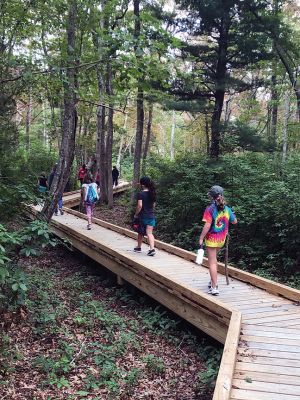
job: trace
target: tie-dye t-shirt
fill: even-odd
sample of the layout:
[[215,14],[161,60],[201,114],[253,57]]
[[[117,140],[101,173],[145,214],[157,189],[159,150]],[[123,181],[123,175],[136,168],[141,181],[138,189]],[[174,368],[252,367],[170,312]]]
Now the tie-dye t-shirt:
[[218,210],[216,205],[213,204],[206,208],[204,213],[202,221],[206,222],[211,223],[210,229],[205,238],[205,242],[206,246],[211,247],[221,247],[224,245],[229,226],[229,223],[234,221],[235,215],[229,206],[225,206],[224,210]]

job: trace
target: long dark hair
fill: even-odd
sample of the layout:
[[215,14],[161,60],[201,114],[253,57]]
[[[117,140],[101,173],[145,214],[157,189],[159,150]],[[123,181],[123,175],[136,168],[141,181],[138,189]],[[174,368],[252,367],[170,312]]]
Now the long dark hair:
[[83,183],[85,184],[89,184],[94,182],[94,181],[93,177],[89,174],[88,173],[84,176]]
[[154,183],[149,177],[145,176],[140,179],[140,184],[144,186],[148,189],[150,194],[150,198],[153,203],[156,201],[156,192]]

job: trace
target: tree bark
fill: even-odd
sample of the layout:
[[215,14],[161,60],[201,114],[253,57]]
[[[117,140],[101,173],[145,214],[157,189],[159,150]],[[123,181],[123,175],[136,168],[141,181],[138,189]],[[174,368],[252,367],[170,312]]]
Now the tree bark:
[[123,127],[124,133],[121,134],[120,142],[119,147],[117,162],[117,167],[120,172],[120,176],[121,174],[121,168],[122,152],[124,141],[124,136],[126,131],[128,116],[128,114],[125,114],[124,124]]
[[112,85],[113,79],[113,75],[111,66],[111,62],[108,61],[107,66],[107,75],[106,92],[109,98],[109,104],[107,126],[106,151],[106,161],[107,183],[107,189],[108,205],[111,209],[113,206],[113,193],[112,172],[112,157],[113,135],[113,118],[114,114],[113,103],[112,99],[113,93]]
[[271,95],[271,119],[270,124],[271,122],[270,131],[270,144],[272,149],[275,149],[276,143],[277,126],[278,110],[278,95],[277,86],[276,88],[277,82],[276,76],[274,73],[271,78],[272,82]]
[[170,159],[173,160],[174,160],[175,152],[174,144],[175,142],[175,135],[176,121],[176,117],[175,110],[173,110],[172,117],[171,137],[170,144]]
[[220,148],[220,125],[221,117],[224,101],[226,80],[227,66],[227,58],[228,38],[228,34],[230,26],[230,19],[228,11],[225,10],[220,25],[219,29],[218,50],[218,56],[216,72],[215,90],[214,95],[215,100],[214,107],[211,120],[211,137],[210,158],[219,158]]
[[58,201],[62,195],[70,175],[71,166],[74,158],[76,129],[77,123],[76,98],[76,72],[76,38],[77,16],[77,4],[76,0],[70,0],[67,23],[67,46],[66,75],[64,81],[64,109],[62,125],[63,129],[58,164],[51,188],[52,200],[46,201],[42,211],[42,213],[47,221],[50,221]]
[[150,103],[149,106],[149,110],[147,126],[146,140],[145,140],[143,156],[143,173],[145,173],[146,165],[146,161],[149,149],[150,142],[152,130],[153,111],[153,103]]
[[287,153],[287,134],[289,118],[290,110],[290,94],[288,90],[287,90],[285,94],[285,109],[283,125],[282,132],[282,162],[284,163],[286,159]]
[[29,96],[27,106],[26,115],[25,134],[25,147],[28,152],[30,149],[30,128],[31,124],[32,108],[32,100],[31,87],[29,90]]
[[[135,143],[134,158],[133,181],[133,190],[135,190],[140,178],[141,153],[142,153],[143,130],[144,126],[144,94],[142,86],[142,79],[138,78],[137,94],[136,103],[136,134]],[[134,48],[137,61],[137,65],[139,66],[139,61],[141,57],[138,50],[138,43],[141,32],[140,9],[140,0],[134,0],[134,5],[135,25],[134,36],[136,44],[135,44]]]

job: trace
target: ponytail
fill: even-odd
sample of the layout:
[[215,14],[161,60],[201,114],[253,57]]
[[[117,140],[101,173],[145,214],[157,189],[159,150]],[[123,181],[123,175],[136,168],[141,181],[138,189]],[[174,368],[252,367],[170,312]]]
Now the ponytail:
[[140,184],[144,186],[149,190],[150,198],[153,203],[156,201],[156,191],[154,182],[148,177],[142,177],[140,180]]

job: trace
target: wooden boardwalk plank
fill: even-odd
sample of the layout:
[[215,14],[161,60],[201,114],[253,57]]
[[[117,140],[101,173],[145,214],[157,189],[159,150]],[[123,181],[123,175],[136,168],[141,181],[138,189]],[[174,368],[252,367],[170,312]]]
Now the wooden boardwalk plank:
[[[300,396],[300,386],[296,384],[296,385],[292,382],[287,384],[271,381],[273,382],[263,381],[258,381],[253,379],[249,382],[251,380],[236,379],[236,377],[233,381],[233,387],[237,389],[265,392],[270,394],[273,393],[287,394],[289,395]],[[267,377],[264,378],[267,379]]]
[[[295,367],[300,368],[300,358],[299,360],[279,358],[278,356],[274,354],[274,357],[267,357],[239,355],[237,357],[237,362],[248,362],[252,363],[265,365],[269,364],[270,365],[274,365],[290,367]],[[300,385],[300,379],[299,381],[298,379],[299,383]]]
[[243,334],[239,337],[241,342],[245,341],[247,342],[252,341],[250,342],[270,343],[279,344],[297,346],[299,343],[299,339],[281,338],[276,337],[272,337],[253,335],[251,336]]
[[[247,342],[240,341],[240,344],[239,344],[241,348],[246,348],[257,349],[270,350],[276,352],[289,352],[294,353],[292,352],[300,353],[300,346],[288,345],[277,344],[271,343],[262,343],[254,341],[245,341]],[[278,358],[279,357],[281,355],[277,354]]]
[[253,358],[257,357],[255,356],[262,357],[266,357],[294,360],[300,361],[300,353],[298,352],[294,352],[293,350],[289,351],[280,351],[280,354],[275,351],[269,349],[242,347],[238,347],[238,356],[245,356]]
[[292,367],[280,366],[265,364],[266,365],[241,362],[237,362],[236,365],[236,371],[245,371],[252,372],[265,373],[282,375],[286,375],[290,376],[299,377],[298,381],[300,381],[300,368]]
[[248,324],[242,322],[242,331],[245,329],[256,331],[269,332],[287,333],[293,334],[297,334],[297,331],[294,329],[287,327],[270,327],[266,325]]
[[231,393],[230,398],[236,400],[299,400],[299,396],[295,395],[289,395],[278,393],[270,393],[254,391],[247,390],[233,389],[232,389]]

